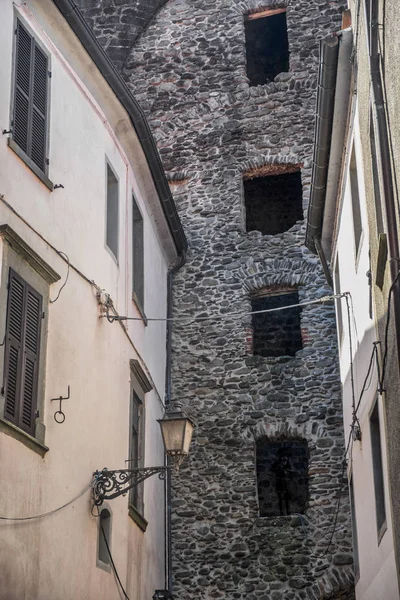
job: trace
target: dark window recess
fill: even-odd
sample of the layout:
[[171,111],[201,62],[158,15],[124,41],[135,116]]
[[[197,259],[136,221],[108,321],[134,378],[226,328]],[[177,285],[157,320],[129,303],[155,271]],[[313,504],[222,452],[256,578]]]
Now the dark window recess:
[[286,11],[281,13],[261,18],[255,18],[251,15],[245,22],[246,55],[247,65],[247,75],[250,81],[251,86],[263,85],[273,80],[280,73],[289,71],[289,51],[286,16]]
[[382,454],[380,428],[379,409],[378,401],[377,400],[370,418],[371,445],[373,472],[374,480],[375,500],[376,516],[378,535],[379,535],[386,524],[385,498],[383,472]]
[[259,439],[256,444],[256,464],[259,510],[261,517],[270,517],[304,512],[308,501],[308,446],[306,440],[292,440],[272,442]]
[[[143,428],[142,419],[143,405],[136,393],[132,389],[131,404],[131,431],[129,468],[136,469],[141,467],[143,463],[142,459],[143,451],[143,437],[142,432]],[[143,510],[143,482],[130,490],[129,495],[129,504],[135,507],[141,513]]]
[[17,22],[14,92],[12,126],[12,137],[16,143],[37,166],[44,173],[46,169],[46,146],[48,111],[47,103],[48,93],[48,58],[39,47],[33,38],[22,25],[20,21]]
[[116,259],[118,259],[119,231],[119,188],[118,181],[111,167],[107,163],[107,196],[106,203],[107,201],[106,230],[106,244]]
[[275,235],[287,231],[298,221],[303,219],[301,171],[276,175],[272,175],[244,180],[244,192],[246,215],[246,231],[258,230],[263,234]]
[[378,162],[379,151],[376,142],[372,107],[370,107],[370,133],[371,155],[373,182],[376,222],[377,230],[378,235],[384,232],[384,225],[382,207],[382,199],[380,191],[379,171]]
[[[267,313],[255,314],[252,315],[253,336],[253,354],[268,357],[274,357],[286,355],[294,356],[296,352],[302,348],[302,340],[300,324],[301,307],[296,306],[290,309]],[[251,299],[251,306],[252,312],[273,309],[279,307],[298,304],[299,300],[297,291],[286,293],[282,293],[257,297]]]
[[353,147],[350,163],[349,173],[353,216],[353,224],[355,244],[356,256],[358,255],[362,232],[362,227],[361,212],[359,191],[357,167],[356,160],[355,151]]
[[10,269],[9,274],[9,286],[6,323],[4,377],[4,392],[5,400],[4,417],[31,435],[35,434],[35,416],[37,405],[38,371],[42,309],[42,297],[21,278],[17,273]]
[[111,515],[108,509],[103,509],[100,514],[99,519],[99,528],[98,551],[98,560],[105,564],[110,564],[110,553],[109,551],[111,543]]
[[143,226],[143,219],[134,197],[132,200],[133,212],[133,228],[132,232],[133,238],[133,260],[132,289],[141,307],[144,308],[144,249]]

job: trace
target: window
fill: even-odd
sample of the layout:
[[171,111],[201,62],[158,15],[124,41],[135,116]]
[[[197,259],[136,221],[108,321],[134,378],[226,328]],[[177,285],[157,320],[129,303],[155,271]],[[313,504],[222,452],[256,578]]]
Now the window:
[[353,550],[354,572],[354,576],[357,581],[360,569],[359,564],[358,536],[357,529],[357,525],[355,505],[354,489],[353,482],[353,477],[351,477],[349,485],[350,489],[351,518],[352,522],[352,532]]
[[107,196],[106,203],[107,201],[106,228],[106,244],[116,260],[118,259],[119,227],[119,188],[118,181],[112,169],[108,163],[107,166]]
[[5,400],[4,417],[23,430],[33,436],[35,431],[35,421],[37,406],[38,372],[40,345],[40,335],[42,312],[42,296],[30,286],[14,271],[10,267],[9,274],[4,361],[4,396]]
[[[145,463],[144,459],[145,449],[145,394],[152,390],[152,385],[136,358],[130,361],[131,377],[130,404],[129,457],[128,462],[131,468],[143,468]],[[130,489],[128,502],[129,506],[129,514],[131,517],[144,532],[147,527],[147,522],[144,517],[144,482]]]
[[246,231],[258,230],[263,234],[273,235],[282,233],[288,230],[298,221],[303,220],[301,171],[295,172],[244,179],[244,194],[246,214]]
[[355,152],[354,147],[353,148],[351,156],[349,174],[353,216],[353,224],[355,245],[356,257],[358,254],[362,232],[362,228],[361,213],[359,192],[358,177]]
[[[341,305],[342,299],[340,298],[335,299],[336,305],[336,311],[338,331],[339,344],[341,344],[343,333],[343,322],[342,303]],[[335,263],[334,274],[334,288],[335,294],[340,294],[340,281],[339,260],[338,256],[337,254]]]
[[107,508],[103,508],[100,513],[99,518],[98,543],[98,560],[100,564],[99,566],[107,565],[111,564],[110,556],[111,544],[111,513]]
[[[300,324],[301,307],[296,306],[293,308],[272,312],[261,313],[252,315],[253,337],[253,354],[268,357],[274,357],[286,355],[294,356],[296,352],[302,348],[302,340]],[[251,308],[252,312],[267,310],[292,305],[296,305],[299,303],[298,292],[291,287],[289,290],[265,291],[261,294],[251,299]]]
[[0,225],[0,254],[2,261],[0,272],[0,344],[4,343],[0,348],[0,432],[5,432],[42,456],[49,450],[44,444],[45,434],[44,418],[47,311],[49,299],[49,286],[60,279],[59,275],[7,225]]
[[376,400],[370,419],[371,446],[375,496],[376,521],[377,523],[378,536],[381,536],[386,529],[386,522],[385,499],[383,474],[382,453],[380,429],[379,408],[378,400]]
[[256,465],[259,511],[261,517],[282,516],[304,512],[308,499],[308,446],[306,440],[290,440],[273,442],[261,439],[256,442]]
[[23,153],[23,158],[34,171],[45,173],[47,169],[47,161],[46,157],[48,130],[48,81],[49,77],[48,58],[44,51],[39,46],[37,42],[22,24],[20,20],[17,20],[16,33],[15,60],[12,117],[11,126],[12,140]]
[[144,249],[143,226],[143,219],[134,197],[132,198],[133,220],[132,230],[133,242],[133,256],[132,291],[134,300],[138,302],[142,309],[144,306]]
[[371,149],[371,155],[372,169],[373,183],[376,221],[377,231],[378,235],[385,232],[384,231],[382,205],[382,200],[380,192],[379,167],[378,166],[378,148],[376,142],[374,125],[373,112],[372,107],[370,107],[370,132],[369,130]]
[[289,51],[287,30],[286,13],[286,9],[277,9],[248,15],[245,20],[245,29],[247,72],[251,87],[264,84],[274,80],[274,78],[280,73],[289,71]]
[[[142,424],[143,414],[143,404],[133,389],[132,391],[131,404],[131,426],[130,449],[130,468],[135,469],[140,468],[143,464],[143,428]],[[138,485],[130,490],[130,495],[129,500],[130,504],[136,508],[142,513],[143,511],[143,484]]]

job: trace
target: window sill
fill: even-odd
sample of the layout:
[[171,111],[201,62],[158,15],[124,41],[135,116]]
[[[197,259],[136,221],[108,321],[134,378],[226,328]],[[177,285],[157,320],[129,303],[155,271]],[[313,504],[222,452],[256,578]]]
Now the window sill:
[[50,191],[53,191],[54,185],[51,180],[47,177],[24,151],[18,146],[14,140],[10,137],[8,140],[8,144],[9,148],[13,150],[21,160],[25,163]]
[[380,529],[378,533],[377,543],[379,547],[383,537],[387,530],[387,521],[385,520]]
[[146,315],[138,298],[135,292],[132,292],[132,300],[134,304],[141,316],[144,324],[146,326],[148,325],[148,321]]
[[49,450],[49,448],[30,435],[11,423],[0,417],[0,431],[13,438],[20,442],[30,449],[38,454],[43,458]]
[[96,562],[96,566],[104,571],[108,573],[110,573],[112,572],[111,565],[112,564],[106,563],[97,558]]
[[128,509],[128,513],[131,518],[138,526],[143,532],[145,532],[147,528],[148,523],[147,521],[138,511],[133,505],[129,505]]

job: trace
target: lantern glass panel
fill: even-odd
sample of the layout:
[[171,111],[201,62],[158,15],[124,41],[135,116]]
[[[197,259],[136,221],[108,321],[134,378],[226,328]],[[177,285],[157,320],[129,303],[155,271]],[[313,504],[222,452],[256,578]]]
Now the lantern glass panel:
[[186,423],[186,419],[182,418],[183,419],[169,419],[161,420],[160,424],[162,431],[165,448],[166,452],[169,453],[182,452],[183,450],[185,430]]

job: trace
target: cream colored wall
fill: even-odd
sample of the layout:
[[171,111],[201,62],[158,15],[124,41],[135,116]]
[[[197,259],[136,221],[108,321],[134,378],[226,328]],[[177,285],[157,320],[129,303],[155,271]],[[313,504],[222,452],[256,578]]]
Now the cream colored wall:
[[[377,394],[377,371],[375,363],[357,414],[363,440],[351,443],[348,464],[349,475],[353,482],[360,568],[356,586],[356,600],[399,600],[398,592],[388,481],[386,446],[386,431],[382,397]],[[377,339],[374,319],[369,314],[370,291],[367,274],[370,268],[369,259],[370,240],[365,192],[364,167],[360,138],[359,115],[356,110],[352,134],[355,151],[363,233],[361,237],[358,255],[356,255],[354,239],[352,202],[348,164],[352,146],[350,142],[346,160],[346,168],[336,244],[336,259],[339,263],[340,292],[350,292],[351,297],[349,301],[351,327],[349,331],[346,301],[342,298],[343,330],[340,352],[340,365],[342,382],[345,430],[347,443],[352,421],[353,408],[350,363],[350,342],[352,347],[355,399],[357,405],[366,376],[374,344]],[[378,396],[383,460],[387,530],[380,539],[377,532],[370,432],[370,415]]]
[[[6,135],[0,139],[0,195],[39,233],[53,246],[68,255],[70,263],[112,296],[119,313],[139,317],[139,313],[131,299],[131,189],[144,217],[145,287],[145,310],[148,316],[164,317],[166,313],[166,276],[171,254],[171,241],[165,246],[165,225],[156,221],[147,195],[154,195],[154,187],[133,129],[126,131],[127,121],[116,136],[116,124],[123,113],[113,93],[101,79],[88,59],[82,64],[82,46],[73,36],[52,2],[33,0],[19,10],[51,55],[50,180],[65,187],[51,193],[7,145]],[[129,439],[130,359],[139,359],[150,374],[156,387],[146,395],[146,465],[161,465],[164,459],[161,438],[156,421],[163,413],[165,365],[165,323],[130,322],[127,329],[129,338],[118,323],[111,324],[101,318],[93,286],[71,269],[67,284],[56,303],[48,305],[48,331],[45,396],[46,445],[50,448],[44,459],[10,436],[0,433],[0,516],[21,516],[38,514],[60,506],[80,492],[89,482],[95,469],[126,467]],[[89,492],[66,508],[42,520],[23,522],[0,522],[0,598],[23,600],[111,599],[120,597],[114,577],[96,566],[97,540],[97,520],[90,513],[90,496]],[[148,600],[158,586],[164,588],[164,534],[163,483],[156,476],[145,483],[145,517],[149,523],[145,535],[127,514],[127,496],[109,502],[112,513],[112,553],[122,581],[131,600]],[[1,17],[0,24],[0,124],[8,129],[10,108],[14,14],[12,0],[0,0]],[[119,267],[105,247],[105,174],[106,156],[118,176],[120,187]],[[67,263],[0,200],[0,224],[7,223],[46,261],[61,275],[61,280],[50,287],[50,297],[55,297],[67,273]],[[65,424],[57,425],[52,417],[57,405],[49,400],[66,392],[69,383],[72,397],[64,402]],[[58,47],[68,47],[70,64],[66,62],[51,41],[52,30]],[[96,100],[76,73],[81,71],[96,93]],[[138,151],[138,163],[132,161],[135,147]]]

